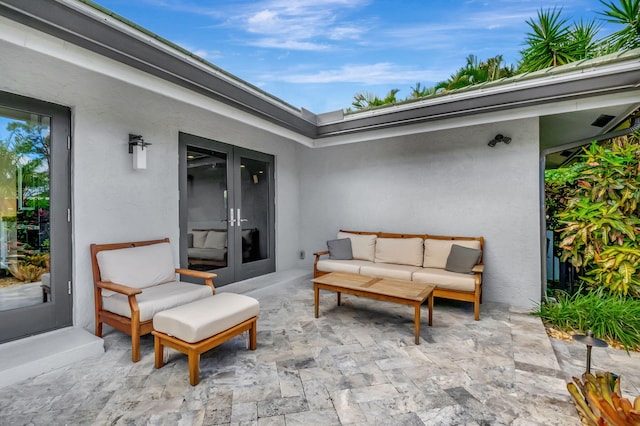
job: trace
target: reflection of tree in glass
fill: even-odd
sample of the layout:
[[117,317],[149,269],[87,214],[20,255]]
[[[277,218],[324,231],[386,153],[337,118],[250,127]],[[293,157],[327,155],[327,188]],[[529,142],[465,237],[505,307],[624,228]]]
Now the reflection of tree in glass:
[[[36,122],[24,122],[14,121],[7,124],[8,137],[1,142],[0,152],[6,159],[0,165],[4,175],[11,173],[11,170],[17,170],[22,183],[22,191],[21,196],[23,208],[36,211],[40,208],[49,211],[49,170],[50,148],[50,131],[49,126]],[[13,187],[10,191],[15,191],[15,180],[11,180]],[[6,192],[3,184],[2,193]]]

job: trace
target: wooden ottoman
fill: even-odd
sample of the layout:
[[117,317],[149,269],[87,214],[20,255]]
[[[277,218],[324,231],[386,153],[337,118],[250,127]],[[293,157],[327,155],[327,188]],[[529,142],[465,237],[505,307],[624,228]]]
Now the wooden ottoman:
[[201,354],[226,341],[248,330],[249,334],[249,349],[256,350],[256,325],[259,308],[259,302],[255,299],[244,295],[229,293],[221,293],[158,313],[153,318],[155,357],[155,369],[164,366],[163,353],[164,345],[179,351],[188,356],[190,382],[193,387],[199,383],[199,362]]

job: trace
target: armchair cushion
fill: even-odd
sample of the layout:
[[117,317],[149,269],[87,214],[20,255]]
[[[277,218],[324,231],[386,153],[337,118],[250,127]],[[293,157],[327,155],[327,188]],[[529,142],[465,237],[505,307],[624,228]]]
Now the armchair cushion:
[[481,250],[461,246],[456,244],[451,246],[451,251],[448,257],[445,269],[446,271],[468,274],[472,274],[472,268],[476,265],[480,258],[481,254]]
[[[146,288],[139,294],[136,297],[140,311],[140,322],[144,321],[151,320],[156,313],[178,306],[185,304],[213,295],[213,291],[210,286],[181,282],[176,282],[175,277],[173,282],[166,283]],[[131,310],[126,295],[115,293],[110,296],[103,298],[103,309],[131,319]]]
[[165,242],[146,246],[100,251],[96,256],[102,280],[137,288],[145,288],[176,280],[175,267],[171,250],[170,244]]

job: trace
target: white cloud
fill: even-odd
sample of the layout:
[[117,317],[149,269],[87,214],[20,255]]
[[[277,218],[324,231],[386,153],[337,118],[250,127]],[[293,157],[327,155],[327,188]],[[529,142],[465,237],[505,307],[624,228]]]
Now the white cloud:
[[408,84],[420,81],[438,81],[447,77],[447,73],[441,70],[425,69],[418,69],[414,67],[403,66],[386,62],[371,64],[348,64],[337,68],[308,72],[300,72],[265,75],[259,76],[262,81],[282,81],[297,84],[342,83],[354,83],[368,85],[391,84]]

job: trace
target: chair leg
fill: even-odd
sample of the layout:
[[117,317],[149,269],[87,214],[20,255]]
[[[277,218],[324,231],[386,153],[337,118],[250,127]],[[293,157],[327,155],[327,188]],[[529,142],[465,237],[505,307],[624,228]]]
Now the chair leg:
[[477,322],[480,318],[480,309],[481,297],[481,293],[477,292],[476,292],[474,304],[474,318]]
[[140,359],[140,331],[138,327],[134,328],[133,326],[131,331],[132,349],[132,362],[138,362]]
[[103,331],[103,323],[96,317],[95,331],[95,335],[98,337],[102,337]]

